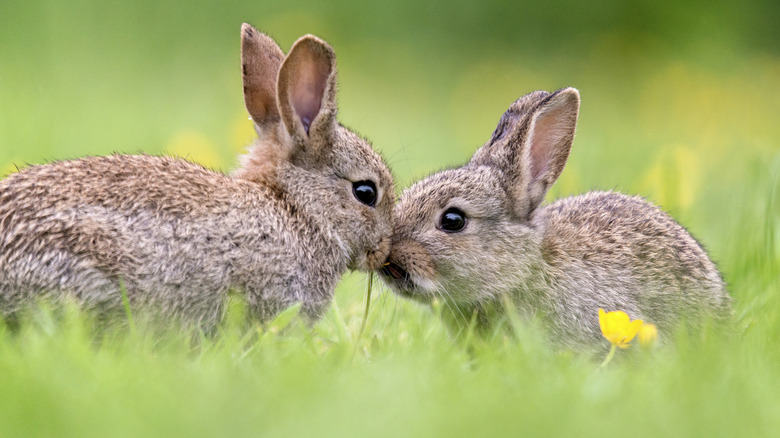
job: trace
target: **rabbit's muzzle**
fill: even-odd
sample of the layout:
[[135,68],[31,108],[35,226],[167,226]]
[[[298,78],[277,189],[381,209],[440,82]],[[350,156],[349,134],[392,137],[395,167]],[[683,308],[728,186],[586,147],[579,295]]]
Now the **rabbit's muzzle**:
[[379,270],[380,277],[393,291],[402,296],[424,301],[429,294],[428,291],[436,288],[435,276],[436,272],[434,262],[427,249],[417,241],[402,239],[393,242],[393,246],[387,258]]
[[366,251],[365,258],[365,263],[362,268],[368,271],[372,271],[380,269],[389,255],[391,242],[389,237],[385,237],[378,243],[376,247]]
[[403,297],[413,299],[418,298],[414,292],[415,286],[410,274],[401,266],[388,260],[380,269],[380,278],[397,294]]
[[404,268],[388,259],[381,268],[380,273],[380,278],[397,294],[404,297],[413,299],[416,298],[413,292],[415,288],[414,283],[410,275]]

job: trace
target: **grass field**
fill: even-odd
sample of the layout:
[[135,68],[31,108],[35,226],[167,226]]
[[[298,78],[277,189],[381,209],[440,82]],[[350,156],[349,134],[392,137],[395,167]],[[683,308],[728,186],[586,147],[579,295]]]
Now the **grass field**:
[[341,283],[332,309],[314,328],[304,327],[287,312],[267,327],[241,324],[241,302],[235,304],[219,334],[209,337],[137,323],[97,332],[88,316],[69,308],[58,317],[44,310],[28,316],[17,334],[0,327],[0,436],[687,436],[777,436],[780,423],[780,40],[776,31],[780,10],[776,2],[656,2],[629,7],[618,1],[556,1],[506,6],[450,1],[380,3],[336,2],[190,2],[50,1],[0,2],[0,176],[31,163],[116,152],[171,153],[228,171],[254,134],[243,107],[239,69],[239,27],[246,20],[273,35],[285,50],[301,34],[314,33],[328,40],[338,53],[340,120],[370,138],[392,167],[400,188],[438,169],[463,163],[489,136],[503,111],[518,97],[535,89],[579,88],[583,100],[577,136],[569,163],[547,199],[598,189],[613,189],[645,196],[667,210],[703,242],[722,271],[735,302],[735,329],[727,337],[708,332],[678,336],[673,346],[647,351],[632,346],[599,372],[601,358],[550,350],[533,324],[515,323],[512,335],[453,340],[433,310],[400,300],[376,286],[365,334],[359,338],[366,275],[350,273]]

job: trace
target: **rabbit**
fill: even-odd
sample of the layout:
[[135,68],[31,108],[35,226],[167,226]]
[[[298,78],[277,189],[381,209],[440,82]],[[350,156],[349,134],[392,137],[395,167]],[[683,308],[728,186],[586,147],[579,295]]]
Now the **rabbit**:
[[732,303],[719,272],[697,241],[667,214],[643,199],[614,192],[595,191],[540,206],[548,190],[560,175],[571,151],[581,98],[577,89],[567,88],[551,93],[536,91],[516,100],[503,115],[491,137],[463,167],[443,171],[418,182],[403,192],[394,210],[394,231],[389,258],[379,271],[380,278],[398,295],[426,303],[440,298],[451,322],[467,323],[475,317],[478,327],[490,327],[506,309],[507,298],[519,317],[540,319],[554,344],[576,348],[584,346],[600,348],[603,342],[597,310],[622,310],[632,317],[655,324],[665,340],[683,320],[695,327],[711,320],[728,320]]
[[329,44],[310,34],[297,40],[286,56],[271,38],[245,23],[240,30],[244,99],[258,136],[232,175],[221,174],[180,158],[144,155],[118,155],[85,158],[28,167],[0,181],[0,313],[10,318],[27,302],[43,298],[59,303],[67,299],[100,313],[123,309],[123,290],[131,307],[155,309],[163,317],[192,322],[208,330],[220,321],[229,289],[245,294],[248,316],[263,322],[295,303],[300,303],[302,315],[315,322],[329,305],[340,276],[348,270],[376,270],[387,257],[392,230],[391,221],[395,195],[390,170],[366,140],[337,123],[335,54]]

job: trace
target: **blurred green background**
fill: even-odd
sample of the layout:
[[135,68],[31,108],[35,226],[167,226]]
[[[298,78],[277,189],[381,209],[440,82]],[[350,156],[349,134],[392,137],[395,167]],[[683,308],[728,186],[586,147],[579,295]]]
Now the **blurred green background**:
[[695,231],[718,254],[727,249],[725,235],[734,231],[735,217],[745,210],[740,200],[778,161],[780,94],[776,83],[780,75],[780,5],[776,2],[649,2],[595,1],[501,2],[427,1],[372,2],[342,1],[177,2],[169,1],[48,1],[0,2],[0,175],[29,163],[115,152],[173,153],[228,171],[254,135],[243,107],[239,70],[239,25],[246,20],[274,37],[285,50],[302,34],[313,33],[332,43],[339,61],[341,122],[370,138],[391,165],[401,187],[437,169],[462,163],[488,138],[501,114],[516,98],[536,89],[579,88],[583,100],[577,138],[568,165],[551,197],[594,189],[617,189],[650,197]]
[[[653,434],[691,436],[701,430],[733,436],[747,423],[755,433],[777,430],[780,386],[777,364],[780,341],[780,89],[780,2],[567,0],[498,2],[434,1],[363,2],[359,1],[75,1],[0,0],[0,176],[28,164],[116,152],[174,153],[228,172],[254,135],[240,95],[239,28],[245,21],[272,35],[285,51],[301,34],[314,33],[332,44],[338,57],[340,121],[370,139],[392,167],[400,189],[437,169],[462,164],[490,135],[500,116],[515,99],[533,90],[577,87],[583,98],[573,154],[549,199],[596,189],[613,189],[649,197],[683,223],[706,246],[724,274],[735,300],[738,325],[748,334],[737,343],[677,350],[641,369],[620,368],[616,374],[593,375],[569,356],[544,356],[542,347],[505,343],[472,356],[449,344],[435,314],[384,294],[374,308],[367,333],[375,332],[356,365],[343,358],[360,319],[363,275],[346,276],[337,294],[337,305],[313,337],[301,334],[282,354],[266,351],[248,363],[223,346],[194,359],[188,351],[171,354],[133,344],[91,353],[89,341],[71,341],[68,335],[0,342],[0,386],[25,403],[0,396],[0,407],[21,431],[37,428],[45,435],[57,434],[61,426],[77,436],[108,424],[130,436],[133,428],[168,436],[180,426],[191,433],[214,436],[229,417],[236,432],[254,427],[251,415],[280,411],[279,423],[266,423],[265,432],[304,432],[309,425],[338,437],[348,418],[385,435],[401,424],[427,437],[441,431],[478,433],[488,427],[524,431],[517,414],[537,429],[577,436],[585,432],[576,424],[609,425],[612,420],[632,430],[631,418],[652,412]],[[76,419],[92,408],[117,419],[92,417],[84,426]],[[298,423],[298,405],[312,409],[310,422]],[[557,420],[566,408],[574,422],[569,426]],[[80,394],[76,404],[63,403],[73,394]],[[211,411],[210,399],[217,400],[221,410]],[[740,349],[733,354],[721,351],[726,345]],[[166,394],[166,381],[177,392]]]

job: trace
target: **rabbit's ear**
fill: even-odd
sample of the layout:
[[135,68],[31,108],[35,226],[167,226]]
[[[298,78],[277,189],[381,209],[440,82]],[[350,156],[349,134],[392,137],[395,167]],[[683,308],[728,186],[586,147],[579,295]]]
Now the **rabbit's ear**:
[[576,89],[566,88],[551,94],[540,92],[533,93],[520,99],[512,105],[502,118],[490,141],[474,155],[471,163],[492,165],[500,168],[508,178],[507,187],[514,203],[515,213],[522,217],[527,217],[542,201],[548,190],[561,174],[569,155],[575,131],[580,101],[579,93]]
[[278,80],[278,100],[283,122],[288,132],[294,138],[304,142],[316,135],[327,134],[332,127],[336,112],[335,91],[336,74],[335,55],[332,49],[327,43],[312,35],[306,35],[298,40],[291,49],[280,70]]
[[580,99],[578,91],[572,88],[568,88],[554,93],[547,102],[540,106],[531,119],[525,142],[522,165],[528,173],[528,187],[524,189],[529,197],[530,208],[535,208],[542,201],[548,190],[560,175],[569,156],[575,132],[579,109]]
[[276,85],[278,73],[284,58],[284,53],[270,37],[260,32],[245,22],[241,29],[241,55],[243,86],[245,105],[259,131],[279,123],[280,117],[277,101]]

